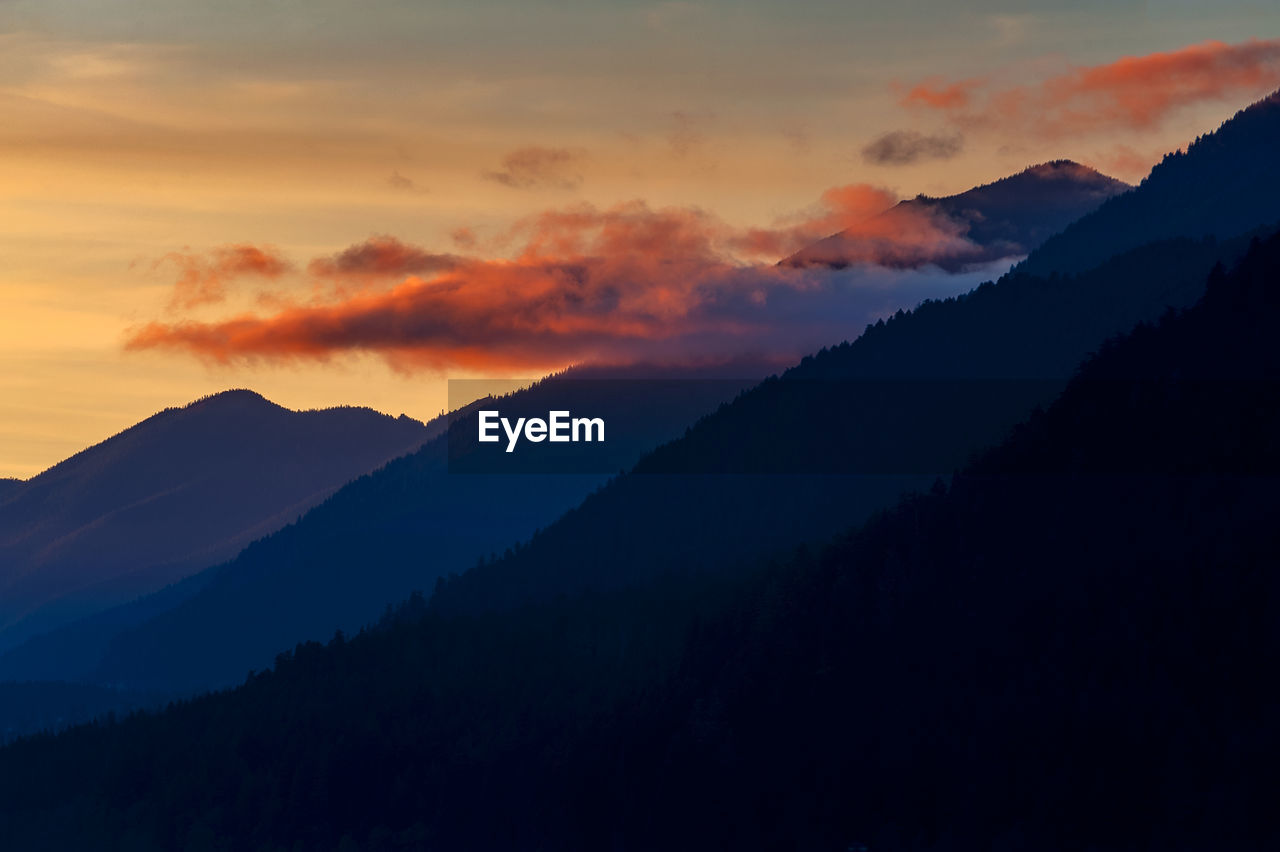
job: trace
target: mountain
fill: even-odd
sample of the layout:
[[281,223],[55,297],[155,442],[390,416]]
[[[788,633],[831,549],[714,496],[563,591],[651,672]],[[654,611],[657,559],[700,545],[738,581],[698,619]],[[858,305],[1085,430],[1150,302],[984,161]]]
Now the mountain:
[[438,587],[431,605],[443,612],[482,612],[550,600],[589,588],[601,593],[647,581],[656,574],[700,571],[735,572],[801,542],[815,543],[891,504],[903,491],[921,488],[968,463],[974,452],[1001,439],[1016,423],[1057,396],[1083,357],[1123,330],[1194,302],[1204,291],[1204,278],[1216,262],[1235,262],[1248,243],[1177,240],[1136,249],[1080,276],[1042,279],[1018,273],[955,299],[929,303],[870,328],[855,341],[823,351],[744,394],[694,425],[685,436],[655,450],[507,558],[479,567]]
[[[1081,273],[1035,275],[1040,249],[1002,278],[958,298],[929,302],[869,328],[857,339],[816,354],[701,421],[679,440],[660,448],[535,538],[513,558],[480,567],[438,589],[431,604],[446,612],[478,612],[543,601],[589,588],[601,591],[635,584],[662,572],[735,571],[799,542],[818,542],[889,504],[899,494],[964,466],[976,450],[1000,440],[1014,424],[1056,396],[1081,360],[1116,334],[1196,302],[1215,263],[1234,265],[1255,233],[1269,233],[1280,208],[1272,189],[1280,179],[1280,163],[1271,146],[1238,131],[1241,122],[1280,143],[1269,122],[1275,103],[1269,99],[1237,115],[1193,147],[1181,168],[1189,173],[1204,164],[1206,203],[1225,204],[1228,189],[1233,209],[1257,211],[1251,233],[1193,238],[1180,235],[1176,221],[1169,233],[1147,230],[1157,241],[1140,245],[1110,240],[1120,253]],[[1212,180],[1225,157],[1257,179],[1224,185]],[[1155,176],[1123,196],[1145,206],[1147,193],[1164,193]],[[1194,208],[1199,198],[1189,181],[1182,202]]]
[[[998,260],[1024,256],[1072,222],[1095,209],[1105,201],[1129,189],[1129,185],[1069,160],[1058,160],[1030,167],[1019,173],[948,197],[933,198],[922,195],[903,201],[866,223],[830,236],[782,260],[782,265],[844,267],[863,259],[894,267],[913,267],[933,264],[951,271]],[[909,236],[925,230],[951,239],[928,239],[915,246]],[[913,247],[902,253],[887,250],[892,243],[902,241],[904,233]]]
[[721,581],[667,575],[612,593],[585,591],[500,613],[450,617],[413,601],[372,632],[299,646],[238,689],[172,707],[163,714],[27,740],[0,750],[0,831],[20,848],[353,848],[758,849],[993,850],[1268,849],[1280,842],[1272,801],[1278,698],[1262,676],[1280,650],[1280,540],[1272,520],[1280,509],[1280,392],[1280,236],[1256,245],[1233,272],[1213,271],[1199,303],[1109,342],[1087,360],[1059,398],[954,477],[848,531],[816,553],[802,549],[777,564]]
[[37,637],[0,657],[0,680],[73,680],[176,693],[237,683],[249,669],[265,669],[278,651],[304,639],[326,639],[337,629],[354,631],[378,618],[390,602],[398,600],[514,546],[567,511],[617,471],[631,466],[643,453],[681,433],[692,422],[759,380],[768,367],[746,361],[714,368],[576,368],[515,393],[470,405],[450,416],[452,434],[476,435],[476,408],[491,404],[507,416],[546,416],[550,410],[563,408],[604,418],[609,428],[604,457],[591,464],[546,464],[530,445],[513,454],[503,473],[465,467],[466,457],[443,433],[414,452],[348,484],[290,525],[249,545],[233,559],[150,596]]
[[1118,195],[1050,239],[1021,265],[1022,270],[1033,275],[1066,274],[1085,271],[1128,247],[1175,235],[1199,239],[1211,235],[1221,239],[1247,232],[1263,224],[1280,224],[1280,174],[1275,153],[1280,144],[1280,90],[1236,114],[1215,132],[1198,137],[1184,152],[1168,153],[1134,191]]
[[22,485],[22,480],[14,478],[0,478],[0,503],[2,503],[8,496],[16,491]]
[[[1272,237],[1230,274],[1214,274],[1202,304],[1112,342],[1085,365],[1060,399],[950,483],[907,501],[815,557],[800,554],[715,618],[694,623],[663,693],[644,692],[644,710],[602,722],[580,747],[581,763],[557,750],[558,778],[546,798],[567,795],[556,830],[582,849],[607,836],[615,848],[645,848],[677,833],[686,848],[1054,849],[1275,848],[1280,836],[1268,799],[1278,742],[1270,723],[1280,704],[1256,676],[1280,650],[1277,512],[1280,508],[1280,351],[1273,330],[1280,317],[1280,238]],[[579,814],[592,814],[590,828],[574,823]]]
[[283,408],[248,390],[235,390],[207,397],[184,407],[165,410],[23,482],[5,488],[0,504],[0,643],[9,647],[26,637],[69,620],[152,591],[235,554],[249,542],[285,525],[348,481],[418,447],[444,424],[431,429],[405,416],[395,418],[359,407],[298,412]]
[[[275,649],[367,622],[386,601],[441,580],[431,604],[443,612],[482,612],[575,595],[589,587],[603,594],[666,573],[742,571],[804,541],[816,543],[892,504],[899,495],[964,466],[976,450],[997,441],[1030,412],[1054,399],[1081,360],[1110,337],[1198,300],[1206,275],[1217,262],[1235,263],[1249,240],[1186,239],[1172,233],[1167,240],[1132,247],[1084,274],[1036,276],[1019,269],[960,298],[928,303],[869,328],[856,340],[808,357],[788,373],[740,395],[679,436],[699,412],[691,406],[669,424],[675,441],[637,462],[637,471],[602,484],[603,476],[573,485],[556,478],[459,495],[437,486],[448,448],[436,447],[347,489],[328,504],[218,572],[226,577],[180,607],[92,645],[99,657],[74,676],[144,688],[223,685],[266,663]],[[1239,155],[1258,173],[1280,170],[1276,159],[1244,144]],[[251,626],[209,643],[206,636],[233,621]],[[1241,208],[1265,207],[1244,184],[1237,188]],[[528,537],[528,544],[499,559],[496,552]],[[472,477],[449,477],[450,486],[474,487]],[[448,575],[474,565],[457,580]]]

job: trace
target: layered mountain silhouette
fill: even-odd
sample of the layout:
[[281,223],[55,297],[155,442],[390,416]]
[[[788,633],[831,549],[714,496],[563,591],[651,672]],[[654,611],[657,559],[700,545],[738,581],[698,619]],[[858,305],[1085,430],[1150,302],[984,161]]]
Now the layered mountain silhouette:
[[[901,490],[963,466],[977,449],[997,441],[1018,421],[1055,398],[1082,359],[1116,334],[1196,302],[1215,263],[1234,264],[1253,236],[1273,230],[1280,162],[1271,152],[1280,142],[1275,98],[1269,98],[1240,113],[1191,148],[1176,171],[1160,170],[1120,198],[1144,208],[1178,191],[1183,205],[1254,211],[1252,218],[1232,219],[1224,232],[1207,234],[1175,214],[1133,236],[1149,243],[1107,237],[1117,253],[1084,272],[1031,274],[1042,265],[1039,250],[1001,279],[957,298],[927,303],[869,328],[856,340],[821,352],[698,423],[687,435],[642,459],[633,474],[619,478],[534,539],[515,557],[480,567],[438,590],[431,604],[444,612],[477,612],[553,599],[561,595],[626,586],[663,572],[733,570],[798,541],[816,541],[888,504]],[[1213,179],[1227,160],[1255,178],[1220,184]],[[1188,178],[1203,163],[1203,184]]]
[[[447,434],[436,437],[416,451],[350,483],[295,522],[245,548],[236,558],[147,597],[34,638],[0,658],[0,680],[78,680],[157,690],[181,691],[236,684],[248,670],[267,667],[277,651],[303,639],[327,638],[337,628],[353,631],[379,617],[388,604],[473,566],[478,558],[504,552],[560,516],[619,469],[630,468],[643,453],[681,433],[687,425],[758,381],[768,368],[758,362],[744,361],[712,368],[578,368],[499,399],[484,402],[510,417],[545,416],[555,408],[602,417],[608,425],[609,466],[512,468],[510,473],[458,470]],[[475,435],[477,402],[450,416],[453,431]]]
[[[1233,264],[1247,248],[1250,233],[1233,232],[1190,238],[1175,220],[1150,243],[1117,243],[1119,253],[1081,274],[1034,275],[1035,251],[1026,266],[959,298],[929,303],[869,328],[856,340],[819,353],[705,418],[683,436],[639,461],[634,473],[615,478],[555,523],[549,523],[602,479],[547,487],[525,478],[491,493],[509,493],[511,502],[493,505],[477,479],[461,478],[470,494],[438,489],[447,448],[441,444],[348,487],[295,525],[249,549],[186,602],[115,634],[75,676],[148,688],[194,688],[228,683],[298,639],[364,623],[386,600],[444,577],[431,602],[440,613],[487,612],[543,602],[593,589],[603,594],[664,574],[742,571],[801,541],[817,542],[889,505],[902,493],[955,470],[1060,391],[1082,359],[1116,334],[1196,302],[1215,263]],[[1185,156],[1187,170],[1207,162],[1203,192],[1218,201],[1230,190],[1239,209],[1259,211],[1245,226],[1260,231],[1272,217],[1268,191],[1280,167],[1267,146],[1230,129],[1255,113],[1246,110],[1217,132],[1241,142],[1235,160],[1258,179],[1221,186],[1210,181],[1222,150],[1204,140]],[[447,575],[544,527],[525,545],[504,558],[489,557],[456,580]],[[1158,172],[1124,197],[1165,193],[1165,178]],[[237,618],[243,627],[211,645],[206,636]],[[692,407],[672,416],[672,435],[697,414]],[[32,673],[9,656],[0,671]],[[1275,126],[1262,122],[1259,129],[1280,143]]]
[[[506,611],[453,616],[412,601],[370,633],[299,646],[233,692],[198,699],[162,714],[30,740],[0,751],[0,831],[20,848],[348,848],[764,849],[993,850],[1268,849],[1280,842],[1272,799],[1277,698],[1264,677],[1280,647],[1277,630],[1280,392],[1280,236],[1253,246],[1235,270],[1210,272],[1197,305],[1110,340],[1088,359],[1057,400],[959,473],[843,534],[816,554],[802,549],[777,564],[717,580],[655,572],[627,589],[581,591]],[[650,535],[678,542],[657,522]]]
[[952,271],[1004,259],[1025,256],[1062,228],[1129,188],[1127,184],[1067,159],[1032,166],[1019,173],[948,197],[933,198],[922,195],[902,202],[867,222],[832,235],[782,260],[784,266],[823,266],[840,268],[864,261],[892,267],[914,267],[933,265]]
[[1021,265],[1024,272],[1039,275],[1075,273],[1090,269],[1115,254],[1130,247],[1175,234],[1195,238],[1214,236],[1220,238],[1243,233],[1262,224],[1280,223],[1276,199],[1280,197],[1280,170],[1275,166],[1277,141],[1280,137],[1280,90],[1236,114],[1216,131],[1197,138],[1185,150],[1167,154],[1135,191],[1118,195],[1050,239]]
[[10,646],[22,638],[76,617],[153,591],[234,554],[250,542],[280,528],[354,478],[418,447],[445,424],[431,428],[407,417],[394,418],[361,407],[292,412],[250,391],[234,390],[161,412],[26,481],[8,485],[0,494],[0,646]]

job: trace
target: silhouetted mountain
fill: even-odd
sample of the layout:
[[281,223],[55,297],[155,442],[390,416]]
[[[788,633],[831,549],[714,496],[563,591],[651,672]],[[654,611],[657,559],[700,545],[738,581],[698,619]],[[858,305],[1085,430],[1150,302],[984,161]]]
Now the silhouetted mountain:
[[[977,448],[996,442],[1033,409],[1052,400],[1080,361],[1110,337],[1196,301],[1203,291],[1205,277],[1216,262],[1235,263],[1249,239],[1171,238],[1130,249],[1081,274],[1034,276],[1023,266],[961,297],[928,303],[868,328],[859,339],[816,354],[774,381],[768,381],[696,425],[689,434],[641,460],[635,474],[619,477],[560,521],[538,534],[515,558],[484,566],[437,590],[432,605],[447,611],[480,611],[548,599],[590,588],[602,591],[668,571],[734,570],[798,542],[823,540],[844,525],[885,506],[904,489],[962,467]],[[1270,115],[1270,101],[1246,111],[1199,144],[1225,151],[1237,145],[1240,168],[1276,171],[1280,162],[1233,128],[1260,110]],[[1268,180],[1253,187],[1243,182],[1233,187],[1238,208],[1258,211],[1253,226],[1263,232],[1278,210]],[[1141,203],[1154,184],[1149,180],[1127,194]],[[1202,188],[1207,200],[1221,198],[1222,186],[1211,182]],[[1182,203],[1194,207],[1199,197],[1188,183]],[[1225,148],[1211,140],[1226,133]]]
[[[594,588],[602,592],[663,572],[740,570],[800,541],[818,542],[892,502],[900,493],[963,466],[975,449],[996,441],[1035,406],[1052,400],[1081,358],[1111,336],[1195,301],[1213,264],[1238,258],[1246,241],[1176,239],[1133,249],[1084,275],[1040,278],[1018,270],[961,298],[930,302],[868,329],[857,341],[817,354],[784,376],[746,394],[640,464],[640,475],[621,476],[537,536],[514,559],[488,564],[437,590],[433,605],[450,611],[485,611]],[[189,604],[111,641],[93,677],[140,686],[226,684],[298,639],[360,625],[386,601],[527,537],[573,505],[600,479],[540,486],[527,479],[497,490],[511,501],[493,506],[483,489],[457,498],[433,485],[448,451],[441,447],[359,484],[299,525],[247,552],[217,585]],[[205,641],[208,632],[237,617],[252,626],[216,645]],[[885,454],[894,466],[865,467],[866,459]],[[1259,208],[1262,201],[1242,196],[1241,206]],[[370,566],[360,581],[350,567]]]
[[1220,259],[1232,260],[1245,250],[1243,245],[1177,241],[1129,253],[1085,275],[1044,280],[1018,273],[955,299],[928,303],[867,330],[858,340],[824,351],[743,395],[695,425],[686,435],[642,458],[633,472],[619,477],[535,537],[512,558],[481,566],[437,588],[431,605],[448,612],[477,612],[574,595],[587,588],[602,592],[667,572],[739,570],[800,542],[816,542],[892,503],[903,491],[920,487],[963,466],[977,449],[995,442],[1036,406],[1049,403],[1064,386],[1076,363],[1109,337],[1167,310],[1192,303],[1203,291],[1205,274]]
[[283,526],[347,481],[417,447],[433,433],[421,423],[403,416],[397,419],[361,407],[295,412],[281,407],[248,390],[220,393],[183,407],[165,410],[7,490],[0,513],[0,643],[6,645],[70,619],[152,591],[236,553],[249,542]]
[[0,682],[88,682],[101,663],[104,654],[112,639],[124,631],[137,626],[172,609],[204,588],[216,572],[206,569],[138,599],[77,619],[57,628],[30,638],[21,644],[0,654]]
[[1224,239],[1251,231],[1260,225],[1280,223],[1280,159],[1275,155],[1280,146],[1280,90],[1234,115],[1216,131],[1197,138],[1185,151],[1167,154],[1135,190],[1116,196],[1045,243],[1019,267],[1029,274],[1075,273],[1090,269],[1117,253],[1154,240],[1180,236],[1198,239],[1211,235]]
[[[868,261],[891,267],[915,267],[933,264],[951,271],[997,260],[1024,256],[1062,228],[1129,188],[1127,184],[1067,159],[1032,166],[1017,174],[951,196],[934,198],[922,195],[904,201],[865,224],[834,234],[784,259],[782,265],[844,267],[854,263]],[[949,239],[910,238],[921,232],[931,232]]]
[[198,699],[162,714],[27,740],[0,750],[0,832],[19,848],[423,849],[428,848],[993,850],[1270,849],[1280,842],[1272,795],[1279,702],[1264,675],[1280,650],[1277,512],[1280,508],[1280,237],[1272,237],[1230,274],[1215,271],[1201,303],[1102,347],[1056,401],[950,482],[904,502],[824,549],[726,582],[670,575],[610,594],[586,592],[507,612],[451,617],[413,600],[374,632],[300,647],[234,692]]
[[[811,358],[782,380],[753,391],[641,466],[649,470],[707,470],[708,458],[720,461],[719,471],[823,474],[861,460],[831,443],[833,437],[857,435],[843,446],[889,448],[902,463],[888,475],[836,481],[830,477],[740,477],[730,484],[721,476],[687,477],[676,485],[653,476],[623,477],[532,542],[516,561],[472,573],[436,596],[437,606],[481,609],[593,586],[605,588],[659,571],[706,565],[712,552],[721,570],[804,540],[821,540],[855,517],[867,515],[933,471],[946,472],[964,463],[973,449],[998,438],[1034,405],[1052,398],[1077,361],[1109,336],[1197,298],[1210,265],[1238,254],[1238,246],[1207,241],[1149,245],[1079,278],[1037,279],[1019,271],[960,299],[930,304],[869,330],[859,340]],[[208,684],[206,672],[220,672],[214,682],[225,682],[267,657],[269,648],[361,623],[384,601],[527,535],[576,502],[589,483],[539,490],[526,480],[503,490],[512,502],[495,514],[513,522],[460,534],[451,525],[487,499],[480,491],[459,501],[436,499],[428,482],[442,469],[443,445],[433,463],[419,457],[412,468],[379,479],[369,497],[338,503],[277,542],[266,542],[227,577],[256,577],[261,564],[260,595],[229,579],[203,592],[204,598],[113,641],[95,676],[132,683]],[[829,383],[921,380],[934,386],[916,398],[899,384],[890,407],[880,398]],[[203,641],[204,633],[247,607],[257,628],[215,647]],[[966,386],[988,395],[1009,379],[1014,393],[966,406]],[[351,563],[377,566],[367,583],[351,582]],[[815,436],[804,431],[803,423],[842,423]],[[669,530],[676,549],[650,533],[656,526]],[[786,381],[804,381],[812,390],[798,398]],[[433,541],[432,560],[418,557],[426,540]],[[609,571],[600,571],[600,553],[611,553]],[[443,538],[423,516],[455,534]],[[794,440],[775,440],[778,434],[804,435]],[[283,607],[290,617],[273,617]]]
[[[512,547],[567,511],[607,478],[597,467],[536,468],[524,473],[517,452],[511,474],[454,471],[448,437],[440,436],[417,451],[347,485],[294,523],[244,549],[234,560],[187,580],[187,584],[35,639],[0,658],[0,679],[81,679],[148,689],[187,690],[232,684],[269,664],[277,651],[304,639],[330,637],[336,627],[352,631],[376,619],[389,603],[474,565],[478,557]],[[632,465],[642,453],[679,434],[691,422],[758,380],[765,367],[745,361],[722,368],[579,368],[494,402],[505,416],[546,416],[550,409],[566,408],[602,417],[608,423],[609,473]],[[475,435],[477,403],[452,418],[452,429]]]
[[14,478],[0,478],[0,504],[11,495],[16,492],[22,483],[22,480]]
[[[1273,237],[1229,276],[1215,274],[1202,304],[1107,345],[1055,403],[950,485],[906,502],[814,559],[801,555],[712,622],[695,622],[665,694],[647,694],[631,719],[604,721],[581,748],[582,768],[563,771],[566,786],[547,791],[547,802],[566,795],[558,832],[620,848],[645,848],[677,836],[687,848],[1052,849],[1275,848],[1280,836],[1269,799],[1278,744],[1271,724],[1280,702],[1259,677],[1279,650],[1280,538],[1273,523],[1280,501],[1280,340],[1280,238]],[[558,750],[555,765],[575,765]]]

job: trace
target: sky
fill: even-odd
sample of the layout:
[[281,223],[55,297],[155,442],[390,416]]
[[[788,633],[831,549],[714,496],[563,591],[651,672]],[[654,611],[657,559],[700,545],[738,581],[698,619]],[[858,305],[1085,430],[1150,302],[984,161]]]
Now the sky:
[[[814,239],[861,222],[903,196],[949,194],[1063,156],[1134,182],[1160,158],[1280,85],[1280,5],[1270,2],[849,2],[256,2],[0,0],[0,476],[27,477],[161,409],[230,387],[250,387],[293,409],[352,403],[426,419],[442,411],[448,377],[532,376],[586,361],[707,360],[744,353],[785,358],[856,335],[865,322],[928,297],[959,293],[1000,272],[863,269],[828,275],[780,271],[772,263]],[[932,245],[952,237],[924,222],[911,238]]]

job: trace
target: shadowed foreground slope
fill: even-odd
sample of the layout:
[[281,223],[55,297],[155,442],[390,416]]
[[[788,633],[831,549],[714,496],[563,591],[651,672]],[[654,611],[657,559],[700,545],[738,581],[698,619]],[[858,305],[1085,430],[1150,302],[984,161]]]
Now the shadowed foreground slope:
[[1056,402],[951,482],[904,502],[826,548],[729,583],[667,576],[630,588],[481,616],[441,617],[414,601],[374,633],[299,648],[240,689],[142,718],[27,741],[0,751],[0,831],[25,848],[426,849],[868,848],[881,850],[1274,848],[1280,829],[1273,819],[1276,699],[1264,676],[1280,648],[1280,541],[1273,524],[1280,496],[1280,345],[1272,332],[1280,316],[1279,236],[1256,248],[1231,275],[1213,274],[1203,302],[1102,348]]

